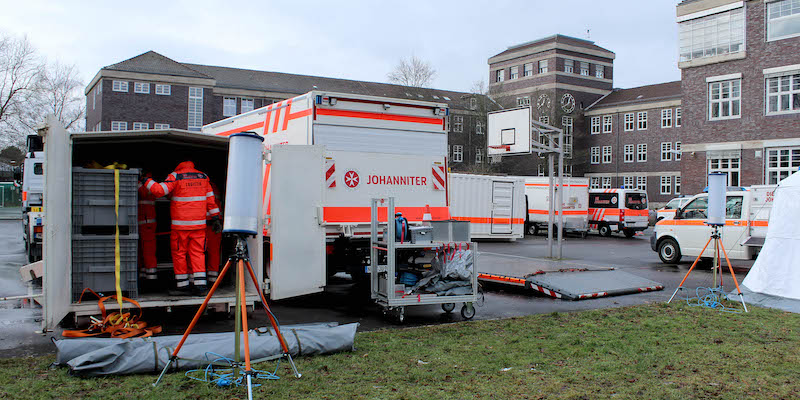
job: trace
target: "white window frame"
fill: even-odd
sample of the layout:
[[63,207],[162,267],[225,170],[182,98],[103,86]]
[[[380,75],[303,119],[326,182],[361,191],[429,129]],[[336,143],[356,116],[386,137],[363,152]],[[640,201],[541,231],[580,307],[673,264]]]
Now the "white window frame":
[[672,177],[670,176],[661,176],[660,179],[660,194],[663,195],[667,195],[671,194],[672,186]]
[[128,82],[129,81],[124,81],[114,80],[112,83],[112,91],[119,92],[123,92],[127,93],[129,91]]
[[574,122],[572,117],[566,116],[562,116],[562,124],[564,139],[563,147],[564,153],[564,157],[568,158],[572,158],[573,152],[573,138]]
[[800,147],[785,147],[781,148],[769,148],[765,150],[766,156],[765,167],[766,165],[765,180],[765,184],[776,184],[782,179],[789,176],[797,171],[800,166]]
[[98,122],[95,126],[94,131],[97,132],[101,131],[101,122]]
[[475,110],[477,107],[477,98],[473,97],[472,96],[469,100],[469,106],[471,110]]
[[204,89],[200,87],[188,87],[188,118],[187,129],[190,130],[198,131],[202,128],[203,122]]
[[[708,96],[707,100],[708,116],[708,120],[712,121],[733,119],[737,119],[741,117],[741,79],[726,80],[711,82],[708,83]],[[730,115],[723,117],[722,112],[725,104],[728,104],[728,108]],[[738,113],[734,115],[734,104],[738,104]],[[723,97],[726,86],[728,91],[728,98]],[[719,114],[716,118],[713,115],[715,109],[717,109]],[[714,99],[714,91],[718,91],[719,97]],[[734,97],[734,88],[738,89],[738,95]]]
[[681,176],[675,176],[674,179],[674,194],[676,195],[680,195],[681,193]]
[[539,121],[544,124],[549,125],[549,116],[540,116]]
[[637,144],[637,148],[636,146],[637,152],[637,162],[647,162],[647,144],[645,143],[644,143]]
[[712,173],[716,172],[725,173],[727,176],[727,186],[739,186],[741,182],[741,157],[721,157],[719,158],[708,158],[707,163],[708,173]]
[[149,123],[145,122],[133,122],[132,126],[133,128],[133,130],[145,130],[149,129]]
[[590,64],[587,62],[580,62],[579,67],[580,65],[580,75],[583,76],[590,76]]
[[111,131],[123,131],[128,130],[127,127],[127,122],[123,121],[112,121],[111,124]]
[[538,62],[538,68],[539,74],[547,73],[548,71],[548,60],[541,60],[539,61]]
[[455,162],[463,162],[463,146],[461,145],[453,145],[453,154],[452,161]]
[[543,164],[538,164],[537,167],[537,176],[545,176],[545,165]]
[[155,84],[155,94],[158,95],[162,95],[167,96],[171,95],[171,85],[167,84]]
[[661,145],[661,160],[662,162],[667,161],[672,161],[672,143],[670,142],[662,142]]
[[570,164],[564,164],[563,167],[563,176],[566,177],[572,177],[573,169],[572,165]]
[[637,179],[637,183],[636,187],[637,189],[646,191],[647,189],[647,177],[645,176],[638,176]]
[[570,59],[564,59],[564,72],[569,73],[574,73],[574,60]]
[[237,115],[237,101],[236,97],[223,97],[223,117],[229,117]]
[[475,131],[477,136],[478,135],[483,135],[484,133],[483,124],[481,120],[479,118],[476,122]]
[[[766,99],[765,103],[766,115],[772,115],[793,114],[800,113],[800,71],[793,71],[792,73],[784,75],[770,77],[766,78]],[[774,98],[776,109],[771,111],[772,102]],[[786,111],[781,109],[784,103],[787,107]]]
[[662,109],[661,112],[661,128],[672,128],[673,124],[673,113],[671,108],[667,108],[669,109]]
[[635,129],[636,124],[635,115],[634,113],[625,113],[624,116],[624,131],[628,132],[629,131],[634,131]]
[[595,68],[596,69],[595,74],[596,78],[604,79],[604,66],[597,64],[596,63]]
[[600,164],[600,146],[592,146],[590,150],[590,164],[594,164],[595,165]]
[[636,187],[635,184],[635,177],[631,176],[624,176],[623,179],[623,184],[624,188],[629,189]]
[[495,72],[495,82],[499,83],[504,81],[504,69],[500,69]]
[[154,125],[153,129],[170,129],[170,124],[162,123],[154,123]]
[[612,146],[603,146],[602,153],[602,163],[605,164],[611,164],[613,161],[613,150]]
[[680,141],[676,141],[674,145],[674,160],[677,161],[681,161],[682,156],[682,152],[681,148],[682,146],[682,142]]
[[92,94],[92,110],[95,110],[96,106],[97,90],[96,86]]
[[681,107],[677,107],[676,109],[675,107],[675,127],[681,127],[682,123],[682,109]]
[[482,149],[478,148],[476,148],[475,151],[475,163],[477,164],[481,164],[484,162],[483,157],[483,153]]
[[459,115],[453,115],[453,132],[463,132],[463,116]]
[[[679,34],[679,62],[683,62],[702,58],[727,55],[746,51],[744,6],[735,9],[678,22]],[[720,32],[727,32],[727,35],[719,35]]]
[[591,120],[591,125],[590,131],[592,135],[601,133],[601,117],[597,116],[598,117],[592,117]]
[[611,180],[612,182],[611,177],[602,177],[602,181],[601,188],[604,189],[611,189],[612,187]]
[[613,129],[613,119],[611,115],[604,115],[603,118],[603,133],[612,133]]
[[532,76],[533,74],[533,63],[527,63],[523,65],[523,76],[525,77]]
[[637,115],[637,130],[647,130],[647,117],[648,111],[643,111],[645,112],[638,112]]
[[633,163],[635,160],[635,145],[633,144],[627,144],[625,145],[624,146],[624,163]]
[[[255,102],[253,98],[241,98],[241,104],[240,109],[241,107],[240,113],[245,114],[243,113],[249,112],[254,110]],[[249,107],[246,107],[247,104],[249,104]]]
[[150,83],[146,82],[134,82],[134,93],[145,94],[149,94],[150,92]]
[[593,189],[599,189],[600,187],[600,177],[590,177],[590,188]]
[[510,68],[510,72],[509,79],[511,80],[518,79],[519,77],[519,67],[517,66],[513,66]]
[[517,100],[517,105],[520,106],[530,105],[530,97],[528,96],[524,96],[522,97],[518,97]]
[[[800,36],[800,28],[798,32],[780,36],[772,37],[771,29],[773,21],[782,22],[795,22],[795,24],[800,25],[800,8],[793,5],[798,3],[791,0],[768,2],[766,12],[766,18],[767,30],[766,28],[767,41],[773,41]],[[776,11],[783,15],[774,16]],[[781,10],[774,10],[774,8],[780,8],[778,7],[784,8]]]

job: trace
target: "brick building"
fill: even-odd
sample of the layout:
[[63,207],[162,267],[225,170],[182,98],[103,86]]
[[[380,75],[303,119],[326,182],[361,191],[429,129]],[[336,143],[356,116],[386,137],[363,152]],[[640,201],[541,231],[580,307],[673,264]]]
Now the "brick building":
[[683,128],[679,133],[683,148],[681,167],[683,192],[697,193],[706,186],[706,172],[723,172],[728,174],[728,184],[745,186],[775,182],[800,168],[800,3],[796,0],[739,1],[727,0],[686,0],[677,5],[680,54],[678,65],[682,73]]
[[682,128],[681,81],[676,81],[627,89],[616,89],[587,108],[583,114],[589,134],[585,143],[589,151],[589,165],[585,174],[590,180],[590,187],[601,188],[636,187],[647,191],[651,203],[664,203],[681,193],[681,141],[677,139]]
[[102,68],[86,88],[86,131],[178,128],[198,131],[203,125],[258,108],[317,89],[327,91],[447,103],[450,108],[450,131],[448,139],[451,164],[454,170],[473,169],[486,164],[485,117],[487,110],[496,109],[497,105],[486,96],[469,93],[426,88],[414,88],[389,84],[193,64],[181,63],[152,51]]

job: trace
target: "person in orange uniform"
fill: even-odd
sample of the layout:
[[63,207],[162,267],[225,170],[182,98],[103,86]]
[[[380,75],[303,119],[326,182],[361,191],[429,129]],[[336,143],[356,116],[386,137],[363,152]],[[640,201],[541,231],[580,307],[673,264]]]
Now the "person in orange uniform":
[[[218,226],[216,226],[209,215],[209,222],[206,233],[206,269],[208,284],[211,285],[216,281],[220,267],[220,254],[222,238],[222,233]],[[221,194],[217,186],[212,181],[211,185],[214,195],[214,199],[216,207],[221,210]]]
[[[146,188],[156,197],[170,196],[171,232],[171,250],[176,282],[176,291],[172,295],[203,294],[207,288],[204,251],[205,247],[207,219],[211,219],[213,225],[221,226],[219,219],[219,210],[214,201],[214,194],[207,175],[197,170],[193,162],[185,161],[180,163],[164,182],[158,183],[148,178],[145,183]],[[190,288],[190,280],[194,286]]]
[[138,188],[138,217],[139,239],[139,251],[140,255],[139,262],[140,272],[140,277],[143,281],[145,290],[156,290],[157,270],[156,247],[156,229],[155,196],[145,187],[144,182],[151,177],[151,173],[144,173],[142,181]]

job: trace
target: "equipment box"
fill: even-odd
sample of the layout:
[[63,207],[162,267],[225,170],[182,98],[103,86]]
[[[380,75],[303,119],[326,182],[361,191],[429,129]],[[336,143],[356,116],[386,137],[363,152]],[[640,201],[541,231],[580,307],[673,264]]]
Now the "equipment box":
[[470,242],[470,222],[466,221],[447,220],[447,221],[431,221],[432,231],[432,240],[438,242]]
[[411,238],[411,242],[417,244],[431,243],[432,239],[432,228],[427,226],[421,226],[417,227],[413,226],[409,228]]
[[[116,289],[115,266],[115,242],[114,235],[84,235],[74,234],[72,241],[72,300],[77,302],[84,288],[89,288],[97,292],[102,292],[106,295],[114,294]],[[134,298],[138,296],[138,270],[137,266],[138,248],[138,235],[130,235],[120,236],[119,240],[120,260],[120,286],[124,296]]]
[[114,170],[108,169],[93,169],[76,167],[72,169],[73,189],[72,225],[74,234],[113,234],[113,228],[118,221],[121,234],[133,234],[137,232],[137,196],[139,169],[119,170],[119,185],[118,220],[115,211],[115,193]]

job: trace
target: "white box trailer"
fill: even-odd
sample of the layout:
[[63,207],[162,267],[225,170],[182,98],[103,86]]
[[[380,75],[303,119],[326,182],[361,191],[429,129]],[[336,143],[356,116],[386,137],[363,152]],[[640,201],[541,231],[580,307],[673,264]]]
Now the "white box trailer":
[[[563,182],[563,224],[565,231],[577,233],[584,237],[589,230],[588,215],[588,195],[589,185],[588,178],[582,178],[564,177]],[[532,234],[536,234],[540,231],[547,231],[548,218],[550,201],[549,192],[549,177],[525,177],[525,192],[527,200],[527,231]],[[557,191],[560,187],[554,178],[553,185]]]
[[525,213],[525,181],[520,177],[465,174],[451,173],[450,178],[450,213],[453,219],[470,222],[470,231],[472,240],[479,239],[501,239],[514,240],[524,237]]
[[[224,137],[242,131],[251,131],[263,136],[268,155],[265,160],[263,202],[263,233],[269,253],[266,266],[272,300],[323,291],[328,276],[341,271],[349,272],[356,279],[364,278],[369,257],[370,219],[370,199],[395,197],[398,208],[411,223],[420,222],[427,213],[435,220],[449,219],[448,201],[446,104],[358,95],[314,91],[205,126],[202,132]],[[385,207],[380,215],[381,222],[387,219]]]

